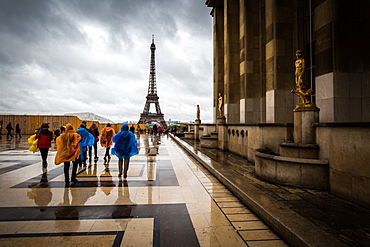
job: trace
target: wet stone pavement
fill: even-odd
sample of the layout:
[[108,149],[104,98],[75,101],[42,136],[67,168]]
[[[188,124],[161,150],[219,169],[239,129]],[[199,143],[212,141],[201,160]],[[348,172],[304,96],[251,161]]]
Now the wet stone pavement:
[[255,176],[254,172],[254,166],[245,159],[234,154],[214,149],[201,148],[197,141],[175,137],[174,140],[186,150],[197,160],[201,163],[230,190],[253,212],[292,246],[370,246],[370,209],[364,208],[330,194],[326,192],[278,185],[262,181]]
[[169,136],[158,137],[142,135],[138,138],[139,154],[131,158],[128,179],[118,178],[117,159],[114,155],[108,165],[103,165],[104,148],[98,147],[99,160],[78,168],[77,182],[65,188],[63,170],[63,165],[54,165],[55,145],[49,150],[47,170],[42,168],[40,153],[29,152],[27,138],[24,134],[22,139],[8,141],[3,137],[0,141],[0,246],[172,246],[247,246],[256,247],[271,246],[282,247],[288,245],[227,188],[196,160],[185,151]]

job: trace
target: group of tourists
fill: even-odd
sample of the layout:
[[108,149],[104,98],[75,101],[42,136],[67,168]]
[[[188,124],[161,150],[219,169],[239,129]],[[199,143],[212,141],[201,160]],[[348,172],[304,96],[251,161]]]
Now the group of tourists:
[[[6,127],[7,132],[6,136],[8,141],[10,141],[12,137],[13,137],[12,132],[14,129],[11,122],[9,122]],[[16,128],[15,130],[16,134],[15,134],[16,136],[16,140],[19,136],[19,139],[21,139],[21,131],[19,123],[17,123],[15,127]],[[2,120],[0,124],[0,130],[2,127]],[[1,136],[0,138],[1,140]]]
[[[57,151],[54,162],[57,165],[64,163],[64,172],[66,186],[71,182],[77,182],[77,169],[79,165],[85,165],[88,159],[92,160],[92,150],[94,147],[94,161],[96,162],[99,158],[97,152],[97,143],[100,141],[101,146],[105,148],[104,165],[108,165],[111,159],[110,153],[118,157],[119,177],[127,178],[130,158],[138,153],[137,143],[135,135],[130,131],[127,123],[122,124],[120,131],[116,134],[114,130],[109,123],[99,132],[97,125],[93,123],[88,130],[86,126],[86,122],[83,122],[76,131],[70,123],[62,127],[57,135],[55,139]],[[49,149],[52,146],[53,134],[49,129],[49,125],[45,123],[37,130],[35,134],[29,142],[37,146],[41,154],[43,168],[47,169],[47,157]],[[72,162],[72,168],[71,181],[69,175],[71,162]],[[30,150],[35,151],[31,146]],[[115,144],[111,151],[113,144]]]

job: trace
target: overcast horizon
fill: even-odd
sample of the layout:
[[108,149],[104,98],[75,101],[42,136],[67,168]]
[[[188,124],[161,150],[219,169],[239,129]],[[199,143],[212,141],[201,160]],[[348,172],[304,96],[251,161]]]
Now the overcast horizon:
[[[194,121],[196,116],[196,106],[200,105],[202,123],[213,122],[213,52],[211,8],[206,7],[205,0],[151,0],[63,1],[51,0],[29,1],[23,0],[15,1],[7,0],[0,3],[0,48],[0,85],[0,114],[43,114],[63,115],[71,112],[75,113],[90,112],[109,119],[115,122],[138,121],[144,108],[148,91],[152,34],[156,45],[156,83],[160,107],[166,121],[170,120],[185,122]],[[150,111],[155,113],[154,103]]]

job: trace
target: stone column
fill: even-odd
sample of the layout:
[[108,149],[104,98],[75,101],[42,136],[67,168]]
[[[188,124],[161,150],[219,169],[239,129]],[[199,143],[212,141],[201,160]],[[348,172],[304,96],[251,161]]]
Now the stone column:
[[265,0],[265,10],[266,48],[266,122],[271,123],[286,123],[292,122],[293,118],[291,107],[294,103],[294,96],[290,92],[294,84],[294,77],[292,65],[294,62],[292,54],[294,54],[293,45],[293,39],[294,35],[293,28],[293,15],[285,14],[293,12],[291,1],[275,0]]
[[240,119],[240,112],[239,108],[240,100],[240,57],[239,22],[239,1],[229,0],[224,0],[224,66],[224,113],[228,123],[239,123]]
[[299,107],[294,110],[294,142],[296,143],[311,144],[315,144],[316,142],[316,137],[315,130],[312,126],[313,123],[318,123],[319,121],[319,108],[315,107]]
[[219,92],[223,95],[225,94],[224,89],[224,12],[222,7],[214,7],[212,11],[214,29],[213,27],[213,44],[214,50],[213,48],[214,56],[214,82],[213,88],[214,110],[213,119],[215,123],[218,115],[217,108],[218,105],[217,100]]
[[261,4],[261,0],[240,0],[240,69],[240,79],[241,83],[240,94],[240,123],[248,123],[265,122],[264,103],[265,90],[263,80],[264,82],[264,73],[263,73],[261,57],[265,57],[261,54],[265,50],[260,48],[264,46],[264,40],[261,25],[264,27],[264,12],[260,14]]

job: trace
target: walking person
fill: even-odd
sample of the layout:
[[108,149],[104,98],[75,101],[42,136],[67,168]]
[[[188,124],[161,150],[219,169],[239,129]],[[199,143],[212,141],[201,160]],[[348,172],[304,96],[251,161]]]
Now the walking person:
[[110,147],[113,145],[112,138],[115,134],[115,132],[110,123],[108,123],[101,131],[101,138],[100,142],[101,146],[106,148],[106,151],[104,157],[104,164],[108,164],[111,158],[110,153]]
[[[125,123],[121,126],[121,131],[120,131],[114,136],[113,137],[113,141],[115,144],[114,148],[112,148],[112,154],[116,155],[117,156],[119,160],[118,161],[119,177],[121,177],[123,172],[124,179],[125,178],[127,178],[127,173],[129,168],[129,164],[130,158],[138,153],[137,143],[135,135],[130,131],[129,130],[128,125],[129,124]],[[124,169],[123,167],[124,164]]]
[[156,135],[157,135],[157,126],[155,123],[153,126],[153,134]]
[[[10,121],[9,123],[6,127],[7,133],[7,139],[8,141],[11,140],[12,136],[13,137],[11,132],[13,129]],[[10,135],[10,140],[9,138]]]
[[[97,149],[97,144],[99,141],[99,131],[97,125],[94,123],[90,126],[89,131],[92,135],[93,135],[95,139],[93,147],[94,147],[94,161],[96,162],[98,160]],[[92,147],[89,147],[89,152],[90,162],[92,159]]]
[[139,123],[136,130],[137,132],[136,131],[137,137],[140,137],[141,131],[141,130]]
[[21,130],[19,124],[18,122],[16,125],[16,140],[18,135],[21,140]]
[[86,126],[83,122],[77,130],[77,133],[81,136],[80,147],[80,156],[78,160],[79,165],[80,165],[81,167],[82,163],[86,166],[87,155],[87,151],[88,147],[90,147],[94,145],[95,138],[94,137],[86,128]]
[[49,124],[45,123],[44,122],[41,126],[41,130],[36,133],[36,139],[38,139],[37,146],[39,148],[41,155],[43,168],[47,168],[48,163],[47,162],[48,151],[52,144],[51,143],[53,139],[53,135],[52,131],[49,130]]
[[157,129],[158,135],[161,136],[163,130],[160,125],[159,127],[158,125]]
[[60,136],[60,129],[56,129],[55,131],[54,129],[54,140],[56,140],[56,138]]
[[57,165],[64,163],[64,167],[65,183],[67,187],[69,184],[69,179],[70,161],[73,165],[72,170],[71,182],[76,182],[78,181],[76,177],[78,165],[77,160],[79,156],[80,150],[79,143],[82,137],[76,132],[71,124],[67,124],[65,130],[56,140],[57,151],[54,163]]
[[3,121],[0,121],[0,139],[2,139],[2,133]]

